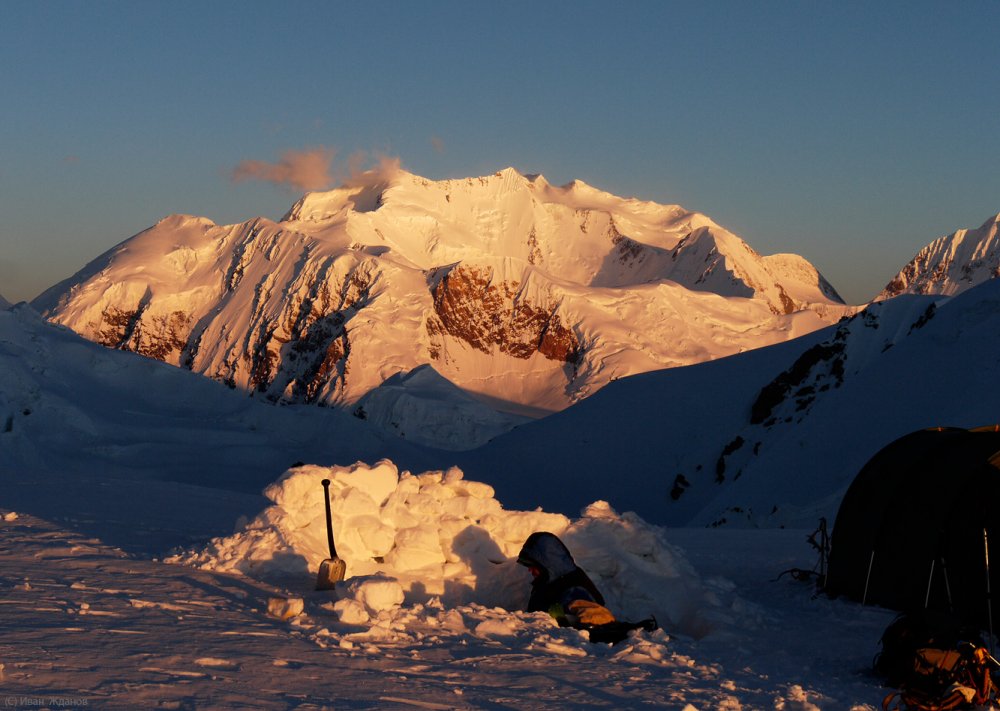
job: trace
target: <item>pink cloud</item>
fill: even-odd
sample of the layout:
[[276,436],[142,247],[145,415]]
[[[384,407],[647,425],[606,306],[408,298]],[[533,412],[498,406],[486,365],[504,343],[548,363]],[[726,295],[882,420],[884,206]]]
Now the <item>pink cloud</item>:
[[322,147],[303,151],[289,150],[284,152],[279,160],[273,163],[257,160],[243,160],[233,169],[231,178],[235,182],[242,182],[248,180],[260,180],[303,190],[318,190],[329,187],[334,181],[331,171],[331,167],[335,154],[334,150]]
[[375,181],[389,181],[401,170],[401,160],[397,157],[376,154],[376,163],[370,167],[364,168],[366,162],[366,154],[362,153],[353,156],[358,159],[349,165],[350,175],[345,182],[349,184],[365,184]]
[[357,151],[349,156],[345,162],[335,163],[334,159],[336,151],[327,147],[301,151],[289,150],[282,154],[281,159],[273,163],[257,160],[242,160],[231,173],[232,181],[260,180],[302,190],[322,190],[339,183],[351,187],[370,184],[375,181],[390,181],[401,168],[400,158],[376,154],[374,164],[370,162],[369,154],[364,151]]

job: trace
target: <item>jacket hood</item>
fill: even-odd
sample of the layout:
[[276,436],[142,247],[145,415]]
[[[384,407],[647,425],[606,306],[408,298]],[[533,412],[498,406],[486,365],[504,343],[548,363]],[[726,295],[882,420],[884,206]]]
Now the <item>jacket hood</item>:
[[569,551],[559,538],[550,532],[536,532],[531,534],[524,544],[518,557],[518,562],[523,565],[534,566],[546,571],[551,581],[572,572],[578,567]]

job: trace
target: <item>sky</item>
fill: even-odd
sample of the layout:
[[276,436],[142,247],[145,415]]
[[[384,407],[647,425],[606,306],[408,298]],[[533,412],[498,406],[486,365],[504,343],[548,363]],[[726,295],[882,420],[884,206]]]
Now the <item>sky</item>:
[[30,300],[108,249],[172,213],[196,214],[226,225],[263,215],[277,220],[307,188],[323,187],[361,162],[397,158],[407,170],[432,179],[485,175],[510,166],[561,184],[577,178],[606,191],[702,211],[764,253],[794,252],[809,259],[851,304],[869,301],[922,246],[959,228],[976,228],[1000,210],[1000,55],[998,2],[799,2],[771,1],[653,2],[322,2],[135,2],[6,0],[0,9],[0,294],[11,301]]

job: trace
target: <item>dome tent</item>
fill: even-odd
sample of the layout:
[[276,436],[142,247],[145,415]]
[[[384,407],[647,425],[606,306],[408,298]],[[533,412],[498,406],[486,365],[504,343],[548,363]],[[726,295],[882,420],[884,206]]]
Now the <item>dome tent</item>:
[[[970,430],[954,428],[926,429],[909,434],[884,447],[864,466],[846,492],[835,521],[826,586],[826,592],[902,611],[928,609],[953,613],[959,620],[985,628],[990,616],[988,589],[1000,593],[1000,426]],[[996,557],[987,581],[986,540],[992,545]]]

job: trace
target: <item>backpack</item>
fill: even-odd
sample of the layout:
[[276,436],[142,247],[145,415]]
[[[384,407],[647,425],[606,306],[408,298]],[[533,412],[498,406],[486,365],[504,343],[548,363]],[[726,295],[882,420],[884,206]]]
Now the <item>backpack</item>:
[[873,662],[874,670],[885,679],[889,686],[900,687],[908,680],[913,672],[918,649],[930,648],[954,650],[963,642],[970,642],[979,647],[984,645],[978,630],[961,624],[952,614],[928,610],[921,611],[899,614],[885,630],[880,640],[881,652],[876,655]]
[[996,688],[992,680],[992,672],[1000,666],[985,648],[971,643],[961,643],[956,650],[931,647],[920,648],[915,651],[912,668],[898,691],[893,692],[886,696],[882,703],[883,711],[890,711],[891,704],[898,697],[895,708],[907,711],[945,711],[982,705],[994,698]]

